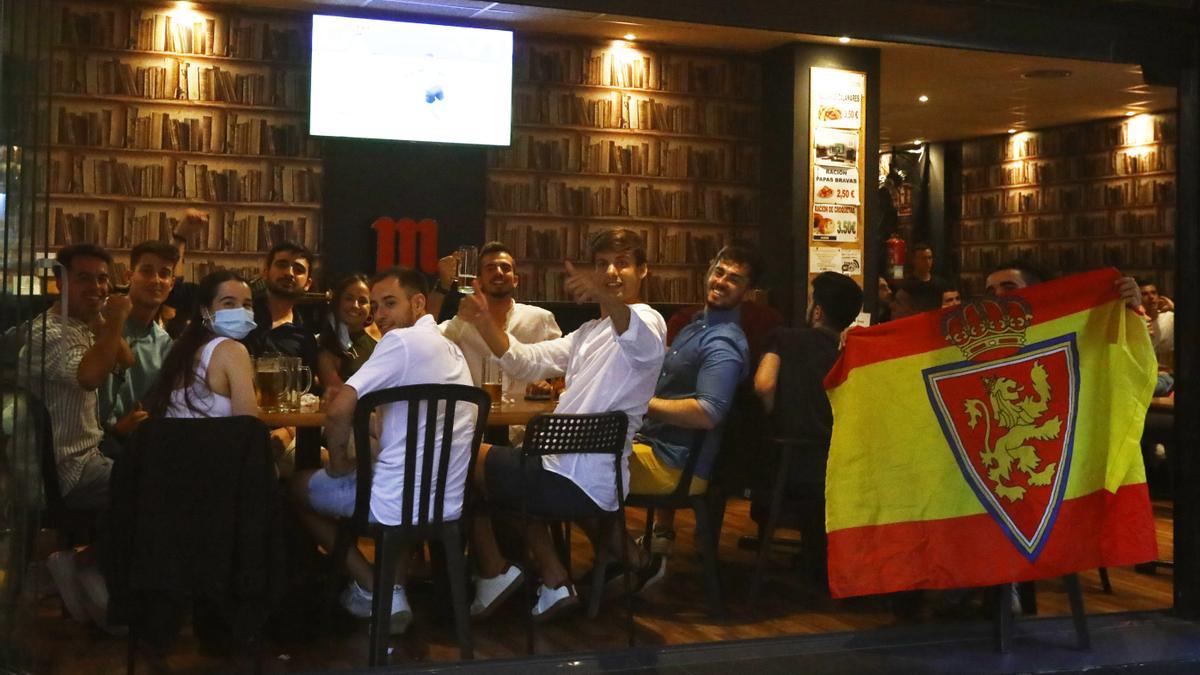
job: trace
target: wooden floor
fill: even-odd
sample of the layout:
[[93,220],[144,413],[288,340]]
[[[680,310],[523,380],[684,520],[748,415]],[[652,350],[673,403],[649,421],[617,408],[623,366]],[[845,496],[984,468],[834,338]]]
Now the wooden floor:
[[[681,513],[676,525],[680,535],[666,581],[646,592],[637,609],[636,638],[638,645],[665,645],[868,629],[905,624],[983,620],[977,598],[968,597],[966,609],[954,606],[959,596],[926,592],[922,609],[915,617],[898,621],[885,600],[873,597],[834,602],[795,582],[787,554],[776,555],[770,580],[754,613],[746,609],[744,602],[754,554],[736,547],[739,536],[755,532],[746,501],[730,501],[721,542],[721,565],[729,609],[728,618],[717,622],[706,616],[699,564],[691,544],[692,518]],[[58,598],[46,598],[37,603],[37,616],[28,629],[34,656],[33,673],[123,673],[126,643],[62,618]],[[342,621],[345,626],[306,644],[269,644],[262,664],[265,672],[291,672],[346,668],[366,665],[366,626]],[[1096,571],[1080,575],[1089,614],[1169,608],[1172,598],[1172,574],[1169,569],[1150,576],[1122,568],[1109,570],[1114,593],[1103,594]],[[626,645],[624,603],[607,602],[597,620],[589,621],[579,612],[538,628],[536,645],[538,653],[621,649]],[[430,615],[430,590],[416,583],[409,590],[416,617],[407,635],[396,640],[394,661],[412,659],[435,662],[458,659],[451,626],[437,625]],[[474,624],[476,658],[520,656],[524,653],[524,607],[517,597],[486,622]],[[205,654],[186,628],[165,661],[171,673],[213,673],[248,669],[248,663],[232,663],[224,656]],[[1066,595],[1059,580],[1038,582],[1039,616],[1069,615]],[[1161,559],[1172,559],[1172,522],[1169,503],[1155,502],[1155,514]],[[575,571],[587,568],[590,555],[576,536]],[[642,513],[630,512],[630,527],[640,524]]]

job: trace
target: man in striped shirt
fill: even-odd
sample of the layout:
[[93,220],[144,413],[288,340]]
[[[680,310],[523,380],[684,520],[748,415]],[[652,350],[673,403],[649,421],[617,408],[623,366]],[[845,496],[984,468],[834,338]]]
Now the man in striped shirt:
[[98,447],[103,434],[99,419],[97,391],[118,366],[127,367],[133,363],[133,356],[122,335],[123,327],[131,309],[131,302],[126,295],[110,295],[110,254],[101,247],[90,244],[76,244],[58,250],[55,272],[63,298],[31,323],[32,333],[20,356],[20,380],[47,407],[53,427],[54,450],[60,491],[66,505],[74,510],[106,509],[109,501],[108,489],[112,460],[102,455]]

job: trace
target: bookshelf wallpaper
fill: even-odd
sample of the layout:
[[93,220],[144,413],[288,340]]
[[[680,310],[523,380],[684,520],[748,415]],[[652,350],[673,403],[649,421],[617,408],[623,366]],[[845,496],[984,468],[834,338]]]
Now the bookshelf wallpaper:
[[45,178],[50,192],[49,239],[51,248],[82,241],[98,242],[114,252],[120,269],[131,246],[150,237],[168,240],[187,207],[206,213],[209,226],[190,241],[183,275],[192,281],[219,267],[236,269],[250,277],[258,275],[261,254],[282,239],[297,241],[320,251],[321,146],[307,134],[309,23],[306,16],[234,9],[210,11],[162,5],[62,2],[53,28],[51,157]]
[[518,38],[515,47],[512,146],[489,150],[487,236],[507,242],[517,255],[523,300],[565,301],[563,260],[590,261],[587,243],[593,231],[623,226],[642,233],[647,243],[650,266],[646,296],[652,302],[695,302],[700,300],[707,261],[732,238],[758,239],[759,188],[760,68],[756,60],[739,56],[684,53],[617,42],[609,45]]
[[1130,275],[1152,279],[1167,296],[1175,293],[1176,168],[1177,151],[1175,114],[1168,111],[964,142],[963,147],[961,217],[957,233],[962,276],[967,291],[981,293],[988,268],[1012,258],[1027,258],[1057,275],[1113,265]]

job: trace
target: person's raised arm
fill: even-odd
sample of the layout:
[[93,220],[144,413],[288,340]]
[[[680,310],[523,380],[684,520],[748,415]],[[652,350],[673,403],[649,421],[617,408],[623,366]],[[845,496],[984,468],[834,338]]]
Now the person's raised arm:
[[433,316],[436,320],[440,318],[440,312],[447,295],[451,293],[454,281],[458,275],[459,260],[456,254],[452,254],[438,260],[438,280],[427,296],[427,306],[426,311]]
[[581,302],[595,302],[599,304],[603,313],[611,319],[615,334],[620,336],[629,328],[632,309],[621,298],[608,289],[608,274],[591,270],[579,270],[569,261],[563,261],[568,277],[565,283],[566,291]]
[[462,319],[475,327],[492,353],[497,357],[502,356],[509,350],[510,344],[508,334],[495,325],[490,316],[488,300],[482,291],[480,282],[476,279],[473,283],[474,293],[463,296],[460,301],[458,315]]
[[116,367],[132,355],[123,338],[123,328],[132,306],[127,294],[110,294],[100,312],[104,322],[99,328],[93,346],[86,351],[79,363],[76,376],[79,385],[87,391],[95,390],[101,386]]

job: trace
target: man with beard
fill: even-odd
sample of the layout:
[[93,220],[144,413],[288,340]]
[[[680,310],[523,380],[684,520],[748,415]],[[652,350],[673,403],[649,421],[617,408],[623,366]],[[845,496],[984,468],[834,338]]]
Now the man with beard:
[[[798,517],[802,536],[801,560],[803,573],[823,588],[826,581],[826,536],[824,526],[824,492],[825,470],[834,419],[822,382],[839,355],[841,333],[851,325],[862,308],[863,292],[849,276],[825,271],[812,281],[812,298],[808,307],[807,326],[802,328],[781,328],[776,332],[773,343],[755,373],[755,389],[770,415],[772,429],[778,436],[799,443],[788,472],[786,494]],[[757,518],[766,512],[757,494],[751,513]]]
[[[511,335],[524,344],[531,344],[561,337],[562,333],[552,313],[540,307],[515,302],[514,296],[520,280],[515,271],[515,260],[509,248],[502,242],[494,241],[484,245],[480,251],[478,273],[481,287],[488,300],[488,311],[493,323],[498,329]],[[477,329],[459,315],[440,323],[439,327],[445,337],[458,345],[466,358],[475,387],[483,384],[484,363],[495,358]],[[522,399],[531,385],[534,391],[549,393],[549,388],[545,380],[527,381],[507,376],[503,395],[518,400]],[[449,289],[457,273],[457,259],[449,256],[439,263],[439,289]],[[436,316],[444,294],[434,291],[436,306],[431,302],[430,313]]]
[[121,445],[148,414],[141,408],[141,401],[157,378],[173,341],[158,321],[159,311],[174,286],[176,268],[180,255],[179,248],[161,241],[146,241],[135,246],[130,253],[130,266],[125,275],[132,309],[124,323],[123,338],[133,354],[133,363],[127,368],[119,368],[111,374],[99,391],[99,410],[106,437],[105,452],[111,455],[119,454]]
[[313,254],[303,246],[289,242],[281,242],[273,247],[267,255],[262,273],[266,293],[255,297],[254,310],[256,327],[242,341],[253,356],[273,354],[298,357],[316,372],[318,345],[312,333],[305,325],[299,314],[294,311],[297,301],[311,286],[310,274]]
[[[638,494],[667,494],[674,491],[692,451],[697,430],[706,431],[690,487],[691,495],[705,492],[721,445],[725,419],[733,404],[735,390],[750,372],[750,354],[747,338],[740,326],[742,301],[762,276],[763,262],[757,250],[745,244],[732,244],[719,251],[710,266],[704,307],[679,332],[668,349],[645,422],[634,440],[630,466],[630,492]],[[648,560],[641,546],[628,545],[629,564],[640,571],[639,586],[644,589],[665,575],[665,555],[669,553],[674,536],[674,511],[663,511],[655,525],[650,549],[654,556]]]

